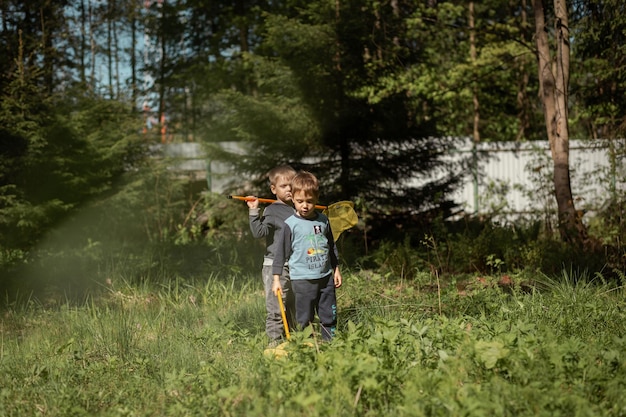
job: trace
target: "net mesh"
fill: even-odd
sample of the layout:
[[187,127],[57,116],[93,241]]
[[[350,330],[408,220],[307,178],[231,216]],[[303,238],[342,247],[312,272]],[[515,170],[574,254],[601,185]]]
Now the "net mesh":
[[342,232],[355,226],[358,222],[358,217],[354,209],[354,203],[350,201],[340,201],[330,205],[322,212],[328,217],[332,231],[334,240],[337,241]]

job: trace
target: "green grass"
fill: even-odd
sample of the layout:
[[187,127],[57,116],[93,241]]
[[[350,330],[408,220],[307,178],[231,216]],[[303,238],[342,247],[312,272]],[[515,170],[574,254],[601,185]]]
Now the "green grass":
[[545,280],[531,292],[516,286],[502,292],[495,280],[472,281],[461,290],[452,281],[440,282],[439,293],[435,282],[393,281],[369,272],[345,272],[344,287],[338,291],[339,335],[332,343],[322,344],[303,333],[294,333],[285,358],[264,357],[264,303],[260,279],[243,275],[221,277],[216,275],[194,281],[175,279],[166,284],[133,284],[113,279],[102,294],[90,296],[83,304],[58,303],[51,308],[26,299],[3,311],[0,332],[0,415],[7,416],[207,416],[494,416],[626,416],[626,298],[622,288],[611,288],[583,273],[568,273],[564,280]]

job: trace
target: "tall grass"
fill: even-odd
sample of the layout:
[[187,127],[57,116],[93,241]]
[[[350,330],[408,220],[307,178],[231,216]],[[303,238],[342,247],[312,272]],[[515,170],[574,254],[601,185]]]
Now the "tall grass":
[[286,346],[287,356],[275,358],[264,355],[264,300],[260,278],[240,274],[212,275],[205,278],[131,282],[114,277],[100,296],[89,297],[83,304],[67,303],[49,307],[27,299],[4,310],[0,330],[0,414],[8,416],[38,415],[171,416],[211,415],[252,416],[364,416],[385,415],[412,416],[534,416],[575,415],[618,416],[626,414],[626,400],[622,394],[626,381],[626,314],[624,292],[582,273],[567,271],[570,280],[548,281],[529,292],[515,286],[506,292],[488,282],[459,291],[454,282],[441,283],[441,294],[430,284],[390,280],[373,272],[345,272],[344,286],[338,290],[339,335],[329,344],[308,338],[306,332],[294,333]]
[[52,309],[35,304],[7,310],[3,315],[0,363],[3,394],[0,409],[1,415],[86,415],[105,412],[114,415],[133,415],[154,414],[154,407],[164,410],[170,397],[164,393],[164,383],[175,374],[187,375],[211,364],[217,364],[216,370],[223,381],[226,376],[238,380],[238,373],[246,373],[249,352],[262,350],[264,302],[256,280],[241,276],[224,280],[213,276],[199,283],[174,281],[170,284],[155,285],[146,283],[133,286],[122,281],[113,282],[104,296],[89,299],[83,306],[62,305]]

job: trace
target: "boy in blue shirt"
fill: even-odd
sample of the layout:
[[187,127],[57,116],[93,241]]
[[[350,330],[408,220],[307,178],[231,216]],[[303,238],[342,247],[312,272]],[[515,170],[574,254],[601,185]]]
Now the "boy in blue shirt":
[[273,279],[272,290],[275,295],[281,287],[280,281],[283,264],[288,260],[291,285],[295,297],[296,321],[302,329],[312,323],[316,312],[320,320],[322,339],[328,341],[335,335],[337,321],[337,310],[335,289],[342,285],[342,276],[339,270],[337,253],[329,221],[325,215],[314,210],[319,198],[319,184],[317,178],[311,173],[304,171],[297,174],[291,181],[292,199],[296,213],[285,220],[285,226],[279,236],[273,263]]
[[[282,321],[282,317],[276,293],[273,287],[273,264],[277,243],[277,237],[281,235],[285,219],[294,214],[294,209],[292,205],[292,196],[290,184],[292,179],[296,174],[295,170],[289,166],[280,166],[271,170],[268,174],[271,192],[276,196],[277,201],[266,207],[263,211],[263,215],[260,215],[259,202],[256,196],[248,196],[249,218],[251,233],[256,238],[266,237],[266,250],[263,261],[262,274],[264,285],[266,308],[266,333],[269,339],[269,346],[273,347],[279,344],[284,334],[284,327]],[[289,270],[284,260],[276,270],[279,277],[279,286],[287,313],[288,322],[293,316],[293,297],[289,280]]]

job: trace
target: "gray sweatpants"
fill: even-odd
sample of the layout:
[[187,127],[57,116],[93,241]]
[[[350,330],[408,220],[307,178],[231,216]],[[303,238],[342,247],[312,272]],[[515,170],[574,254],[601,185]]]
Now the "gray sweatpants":
[[[263,265],[262,273],[264,285],[266,308],[266,333],[270,341],[280,340],[285,334],[280,308],[277,297],[272,291],[273,277],[271,265]],[[285,265],[280,279],[282,291],[282,296],[289,328],[293,326],[294,308],[293,294],[292,292],[289,277],[289,269]]]

